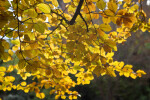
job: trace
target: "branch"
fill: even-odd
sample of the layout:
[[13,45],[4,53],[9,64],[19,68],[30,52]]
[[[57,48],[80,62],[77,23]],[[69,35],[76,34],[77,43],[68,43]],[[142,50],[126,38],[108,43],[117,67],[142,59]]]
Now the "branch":
[[47,33],[47,37],[44,39],[47,39],[50,34],[51,34],[61,25],[62,21],[56,26],[58,27],[54,27],[56,28],[51,32],[48,34]]
[[71,25],[73,25],[74,24],[77,17],[80,13],[81,8],[84,1],[85,0],[80,0],[79,4],[73,17],[69,23]]
[[86,22],[81,13],[79,13],[80,16],[85,23],[87,28],[87,33],[89,31],[88,28],[87,22]]
[[18,10],[19,6],[19,0],[16,0],[17,6],[16,10],[17,16],[18,28],[18,30],[17,31],[20,43],[20,54],[21,54],[23,59],[30,65],[30,64],[25,58],[22,51],[21,44],[21,40],[19,30],[20,32],[20,23],[18,22],[20,22],[19,18],[19,14]]
[[50,12],[54,13],[59,16],[68,24],[69,24],[69,21],[63,16],[61,15],[63,14],[59,14],[56,12],[52,11]]
[[60,14],[56,13],[58,12],[51,11],[51,12],[56,14],[61,17],[62,17],[62,18],[67,24],[72,25],[74,24],[77,17],[80,13],[81,8],[83,4],[84,0],[80,0],[79,4],[78,5],[75,13],[70,21],[68,21],[65,17]]

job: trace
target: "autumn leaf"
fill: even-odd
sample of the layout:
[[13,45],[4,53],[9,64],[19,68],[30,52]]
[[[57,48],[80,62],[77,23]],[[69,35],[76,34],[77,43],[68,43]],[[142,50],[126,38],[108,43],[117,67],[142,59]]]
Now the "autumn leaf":
[[62,0],[65,2],[63,3],[68,3],[72,1],[70,0]]
[[46,28],[45,22],[44,24],[42,21],[38,21],[38,22],[34,24],[34,26],[35,30],[41,33],[45,33],[44,32]]
[[36,97],[37,97],[41,99],[45,98],[45,94],[43,93],[36,93]]
[[0,72],[5,72],[6,70],[6,68],[4,67],[0,67]]
[[102,24],[98,27],[102,30],[108,32],[112,30],[110,25],[108,24]]
[[27,83],[25,82],[21,82],[21,86],[26,86]]
[[38,14],[36,12],[34,8],[30,8],[32,9],[28,9],[23,12],[23,16],[26,17],[36,18]]
[[118,7],[116,3],[114,2],[108,2],[108,9],[115,13],[117,11]]
[[102,0],[98,0],[96,3],[96,5],[99,9],[104,10],[105,6],[106,8],[106,3]]
[[48,5],[44,3],[41,3],[37,5],[37,8],[44,13],[51,13],[51,9],[50,9],[49,5]]
[[[146,74],[143,70],[137,70],[135,73],[133,66],[125,63],[121,61],[117,61],[114,58],[115,51],[117,51],[117,45],[125,42],[131,36],[131,32],[134,32],[142,30],[143,32],[150,31],[150,18],[147,22],[146,14],[143,9],[139,5],[130,0],[118,1],[111,0],[107,2],[103,0],[62,0],[63,4],[58,0],[22,0],[19,2],[16,0],[9,2],[9,0],[0,0],[0,5],[0,61],[5,64],[9,63],[9,66],[0,66],[0,89],[4,91],[11,91],[11,89],[21,90],[26,93],[34,91],[39,99],[45,99],[45,94],[40,89],[50,89],[50,94],[54,94],[56,99],[77,99],[79,95],[77,91],[70,91],[78,85],[82,85],[89,84],[94,79],[95,75],[99,77],[99,76],[108,75],[112,77],[116,77],[117,75],[134,78],[141,77]],[[15,78],[10,72],[20,75],[21,81],[18,83],[16,83]],[[32,82],[26,82],[26,80],[30,80],[31,78]],[[73,75],[75,79],[71,76]]]

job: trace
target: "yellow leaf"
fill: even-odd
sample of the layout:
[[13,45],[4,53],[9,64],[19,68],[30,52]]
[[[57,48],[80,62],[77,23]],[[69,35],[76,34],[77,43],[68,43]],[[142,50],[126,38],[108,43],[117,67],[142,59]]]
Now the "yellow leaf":
[[95,11],[96,8],[95,4],[91,3],[90,4],[89,2],[88,7],[90,11]]
[[52,4],[56,7],[58,7],[59,4],[58,4],[57,0],[52,0]]
[[98,27],[102,30],[108,32],[112,30],[110,25],[108,24],[102,24]]
[[119,65],[121,68],[124,66],[124,62],[120,62]]
[[110,17],[110,19],[115,25],[116,23],[117,17]]
[[[94,70],[93,72],[94,72],[94,74],[96,74],[98,78],[100,76],[101,73],[100,73],[102,71],[102,68],[100,66],[97,66]],[[105,71],[103,70],[103,71]]]
[[0,70],[0,77],[4,76],[5,74],[5,72],[1,72]]
[[77,99],[77,98],[76,94],[74,97],[73,95],[73,99]]
[[50,69],[48,69],[45,71],[48,76],[52,76],[53,75],[53,71]]
[[24,59],[20,59],[18,63],[18,67],[19,69],[23,69],[25,67],[26,63]]
[[9,56],[10,55],[6,52],[4,52],[1,56],[2,61],[3,60],[7,60]]
[[108,2],[108,8],[115,13],[116,12],[118,7],[116,3],[114,2]]
[[124,68],[130,69],[134,66],[131,65],[125,65]]
[[27,83],[25,82],[21,82],[21,86],[26,86]]
[[46,35],[41,35],[37,38],[40,39],[44,39],[48,36]]
[[6,68],[4,67],[0,67],[0,72],[5,72],[6,70]]
[[27,17],[36,18],[38,14],[36,12],[34,8],[29,8],[31,9],[24,10],[23,15],[23,17]]
[[66,99],[66,97],[67,96],[63,95],[62,94],[61,99]]
[[136,73],[138,77],[141,77],[143,73],[144,76],[146,73],[142,70],[137,70]]
[[10,48],[8,51],[8,52],[12,57],[14,53],[13,52]]
[[9,86],[6,88],[8,91],[11,91],[12,88]]
[[124,76],[127,77],[129,77],[130,73],[128,72],[124,72]]
[[9,49],[9,43],[6,41],[2,41],[2,45],[4,46],[4,49]]
[[8,70],[7,68],[7,72],[12,72],[14,68],[14,66],[13,65],[9,65]]
[[13,85],[12,88],[15,89],[16,89],[16,85]]
[[131,73],[130,76],[131,78],[136,79],[137,76],[135,75],[137,74]]
[[5,79],[6,82],[11,82],[15,81],[15,77],[11,76],[6,76]]
[[[37,5],[38,9],[44,13],[51,13],[51,11],[50,6],[44,3],[41,3]],[[54,1],[58,1],[56,0],[51,0]]]
[[34,26],[35,30],[39,32],[40,33],[44,33],[45,29],[47,28],[46,24],[41,21],[38,21],[38,22],[34,24]]
[[130,14],[131,13],[132,13],[140,8],[139,7],[137,4],[134,5],[129,9]]
[[45,94],[43,93],[36,93],[36,97],[37,97],[41,99],[45,98]]
[[117,51],[116,42],[110,39],[106,39],[108,40],[105,40],[105,44],[106,44],[110,47],[114,49],[116,51]]
[[32,50],[26,50],[23,52],[24,56],[31,58],[33,57],[33,55],[31,51]]
[[99,19],[99,14],[91,14],[92,16],[92,18],[97,19]]
[[102,63],[102,64],[106,64],[107,59],[105,57],[101,56],[100,55],[100,59]]
[[17,46],[13,46],[12,49],[14,51],[18,50],[18,46],[16,45]]
[[108,17],[110,16],[113,17],[115,16],[115,13],[108,9],[104,11],[104,15]]
[[102,39],[107,39],[108,37],[107,33],[106,35],[105,32],[100,29],[97,29],[97,31],[100,37],[104,38]]
[[124,0],[125,2],[130,3],[132,1],[130,0]]
[[11,40],[11,43],[17,45],[18,44],[19,46],[20,42],[19,39],[14,39],[16,40]]
[[61,95],[56,95],[55,98],[55,100],[58,100],[60,96]]
[[[32,49],[36,49],[40,46],[39,45],[36,41],[35,43],[31,43],[30,46]],[[30,53],[30,52],[29,51],[29,53]]]
[[99,9],[104,10],[105,6],[106,8],[106,3],[102,0],[98,0],[100,1],[97,1],[96,5]]
[[26,93],[30,92],[29,91],[29,88],[25,88],[24,91]]
[[63,3],[68,3],[72,1],[70,0],[62,0],[65,2]]
[[72,100],[73,99],[72,95],[69,95],[69,99]]
[[118,4],[121,5],[122,5],[122,1],[119,1]]
[[110,17],[102,17],[103,22],[107,24],[111,22]]

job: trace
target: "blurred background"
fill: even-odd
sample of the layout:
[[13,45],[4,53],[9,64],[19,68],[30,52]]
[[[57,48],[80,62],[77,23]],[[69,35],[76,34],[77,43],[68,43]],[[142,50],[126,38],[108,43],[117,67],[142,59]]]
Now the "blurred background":
[[[132,36],[123,44],[118,45],[118,50],[115,54],[114,59],[119,61],[123,61],[127,64],[130,64],[134,66],[134,70],[141,69],[148,73],[141,78],[134,79],[128,78],[126,78],[122,76],[115,77],[115,78],[107,76],[97,77],[88,85],[80,86],[76,86],[76,87],[72,89],[78,91],[80,95],[82,96],[77,99],[80,100],[150,100],[150,33],[146,32],[137,31],[136,33],[132,33]],[[10,91],[5,91],[7,92],[0,91],[0,97],[4,100],[39,100],[38,97],[37,99],[34,92],[26,94],[22,91],[12,90]],[[150,7],[150,0],[144,0],[143,3],[143,8],[149,19],[150,17],[150,11],[149,13]],[[42,89],[42,93],[43,91],[46,95],[46,98],[42,100],[54,100],[54,95],[49,95],[49,93],[50,89],[46,90],[47,89]],[[11,74],[16,77],[17,80],[15,81],[16,83],[22,81],[21,77],[15,73],[17,72],[15,71],[14,70]],[[7,66],[15,62],[17,63],[17,59],[14,60],[16,61],[13,61],[5,63],[1,61],[0,62],[0,66]],[[65,5],[62,1],[63,0],[58,0],[61,8],[64,9]],[[27,82],[29,82],[29,84],[31,80],[27,78]]]

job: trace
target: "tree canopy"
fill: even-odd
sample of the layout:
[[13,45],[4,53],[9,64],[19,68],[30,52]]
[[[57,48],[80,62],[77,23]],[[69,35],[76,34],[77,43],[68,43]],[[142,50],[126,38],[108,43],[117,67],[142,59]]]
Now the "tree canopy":
[[[0,90],[6,91],[10,91],[12,89],[22,90],[26,93],[33,91],[35,91],[37,97],[41,99],[45,98],[45,94],[40,91],[41,87],[47,89],[51,87],[50,94],[56,93],[55,99],[62,98],[77,99],[77,97],[81,95],[77,92],[69,90],[77,85],[90,84],[90,81],[97,77],[105,75],[109,75],[112,77],[121,76],[130,77],[134,79],[143,75],[141,74],[147,74],[142,70],[133,71],[133,65],[125,64],[121,61],[117,61],[113,59],[114,53],[117,49],[117,44],[122,44],[131,36],[131,32],[135,32],[140,30],[144,32],[146,31],[150,31],[150,19],[146,17],[146,15],[142,8],[142,0],[137,1],[134,2],[130,0],[119,1],[117,0],[110,0],[107,2],[104,0],[63,0],[64,6],[65,4],[65,9],[62,9],[60,5],[60,1],[54,0],[1,0],[0,3],[0,59],[3,62],[7,62],[15,60],[17,56],[19,60],[16,64],[12,63],[12,64],[6,67],[0,65]],[[21,76],[23,81],[17,84],[18,85],[14,84],[15,77],[8,74],[13,71],[17,69],[17,73]],[[32,77],[33,83],[26,83],[27,77]]]

